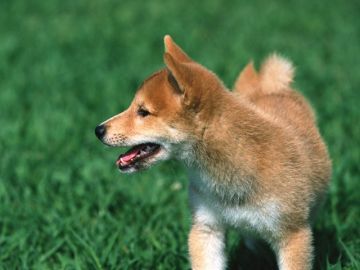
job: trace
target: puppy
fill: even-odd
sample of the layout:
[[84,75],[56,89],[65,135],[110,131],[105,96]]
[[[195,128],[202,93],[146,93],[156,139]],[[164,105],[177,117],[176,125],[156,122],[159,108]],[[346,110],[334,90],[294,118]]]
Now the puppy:
[[299,270],[311,269],[313,253],[310,223],[314,211],[324,195],[331,175],[331,164],[326,147],[318,131],[313,111],[301,94],[291,89],[294,72],[292,63],[276,55],[269,56],[258,73],[250,62],[241,73],[235,84],[233,92],[228,91],[221,80],[212,72],[192,60],[168,35],[164,37],[165,47],[164,60],[166,67],[155,73],[143,82],[128,109],[97,126],[95,131],[98,138],[104,143],[111,146],[130,146],[129,150],[119,156],[116,163],[121,172],[132,173],[149,167],[158,161],[173,158],[183,161],[187,166],[190,180],[189,193],[193,222],[188,241],[192,270],[221,270],[226,268],[224,249],[225,232],[228,227],[239,229],[247,236],[259,237],[268,242],[275,252],[280,270]]

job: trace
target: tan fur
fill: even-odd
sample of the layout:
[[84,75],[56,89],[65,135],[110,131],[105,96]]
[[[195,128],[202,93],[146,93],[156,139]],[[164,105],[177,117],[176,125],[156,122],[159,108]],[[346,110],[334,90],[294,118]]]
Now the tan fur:
[[[240,75],[235,84],[235,93],[229,92],[217,76],[187,56],[179,46],[174,43],[170,37],[166,35],[164,61],[167,67],[146,80],[137,93],[130,107],[124,112],[106,121],[107,132],[102,141],[110,145],[131,145],[147,142],[154,142],[161,145],[161,151],[156,155],[143,162],[139,168],[145,168],[159,160],[174,157],[185,162],[189,168],[190,182],[190,199],[193,215],[193,226],[189,239],[189,248],[193,269],[225,269],[223,245],[225,226],[232,226],[241,230],[248,234],[255,234],[269,242],[278,254],[280,269],[310,269],[312,255],[310,223],[310,215],[326,190],[331,173],[331,165],[326,148],[317,129],[313,112],[304,98],[298,93],[292,90],[290,84],[293,79],[293,68],[290,62],[274,55],[267,59],[257,74],[251,62]],[[135,114],[140,106],[144,106],[152,113],[144,119]]]
[[249,97],[253,95],[256,95],[260,89],[260,81],[259,76],[254,67],[254,65],[252,61],[244,68],[244,69],[240,74],[236,81],[234,86],[235,92],[237,92],[243,96],[244,97]]
[[284,90],[288,89],[293,79],[294,69],[291,63],[287,60],[275,54],[273,54],[265,61],[261,68],[260,73],[260,79],[261,87],[264,92],[268,93],[279,92],[280,90]]
[[312,256],[313,251],[312,246],[312,237],[310,228],[305,227],[296,230],[290,233],[284,237],[280,245],[278,254],[277,254],[279,262],[281,268],[296,270],[307,269],[311,268],[313,254]]
[[[189,236],[188,242],[189,246],[189,251],[191,255],[192,270],[210,269],[224,264],[224,257],[220,258],[217,254],[209,254],[209,249],[213,248],[208,244],[215,245],[221,245],[222,250],[224,246],[224,235],[222,231],[215,228],[209,228],[200,224],[195,224],[191,229]],[[212,257],[211,261],[208,257]]]

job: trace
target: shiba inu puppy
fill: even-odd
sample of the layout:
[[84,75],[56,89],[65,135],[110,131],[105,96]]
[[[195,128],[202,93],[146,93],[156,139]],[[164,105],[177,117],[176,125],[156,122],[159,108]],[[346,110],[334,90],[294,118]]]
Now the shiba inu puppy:
[[193,220],[188,242],[192,268],[198,270],[225,269],[224,236],[227,227],[237,228],[246,234],[261,238],[268,242],[275,252],[280,270],[311,269],[313,252],[310,222],[314,210],[323,196],[331,175],[331,164],[326,147],[318,131],[312,109],[300,94],[291,89],[294,70],[290,62],[276,55],[269,56],[258,73],[250,62],[237,78],[233,92],[228,91],[220,79],[212,72],[193,60],[167,35],[164,39],[165,45],[164,60],[166,67],[150,76],[140,87],[128,109],[104,122],[95,129],[96,135],[104,143],[111,146],[130,146],[130,150],[120,155],[116,163],[121,172],[132,173],[148,167],[161,160],[176,158],[186,163],[190,180],[189,189]]

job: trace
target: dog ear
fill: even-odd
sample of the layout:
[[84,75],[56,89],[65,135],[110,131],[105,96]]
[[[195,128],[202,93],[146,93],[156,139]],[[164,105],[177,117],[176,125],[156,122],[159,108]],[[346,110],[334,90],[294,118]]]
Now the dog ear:
[[168,75],[167,79],[172,88],[175,92],[179,94],[183,94],[184,92],[180,87],[177,81],[174,76],[168,68]]
[[197,73],[193,68],[192,63],[184,63],[178,62],[170,53],[164,52],[164,61],[169,71],[168,80],[169,83],[176,93],[181,95],[182,100],[185,105],[191,105],[195,101],[195,97],[199,94],[193,93],[192,89],[194,81],[194,74]]
[[166,52],[164,54],[164,61],[169,71],[169,73],[168,80],[170,84],[175,90],[181,94],[184,94],[186,88],[187,82],[190,78],[191,75],[186,64],[179,62],[170,54]]
[[165,35],[164,39],[165,51],[167,53],[171,54],[177,61],[182,62],[192,62],[192,59],[175,43],[170,36],[171,35]]
[[185,88],[186,80],[189,79],[187,73],[190,73],[186,70],[189,69],[181,63],[188,63],[192,62],[191,58],[177,45],[169,35],[165,35],[164,40],[165,50],[164,57],[164,61],[169,71],[168,80],[170,84],[175,91],[180,94],[185,94]]
[[246,94],[250,94],[257,90],[258,90],[260,82],[259,81],[259,76],[255,69],[252,61],[250,61],[247,65],[241,72],[236,81],[234,87],[234,92],[236,92]]

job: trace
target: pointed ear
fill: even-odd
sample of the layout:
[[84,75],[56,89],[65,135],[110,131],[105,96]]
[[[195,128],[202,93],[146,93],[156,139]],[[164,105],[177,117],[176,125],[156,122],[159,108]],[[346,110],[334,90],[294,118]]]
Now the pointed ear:
[[180,87],[176,79],[170,70],[168,70],[168,78],[167,78],[169,83],[176,93],[181,94],[181,95],[184,94],[184,89]]
[[178,91],[181,93],[184,93],[189,80],[191,79],[191,75],[187,66],[185,66],[187,65],[177,61],[172,55],[166,52],[164,54],[164,61],[167,67],[170,72],[169,79],[170,84]]
[[191,62],[192,60],[178,45],[174,42],[170,36],[171,35],[165,35],[164,39],[165,51],[167,53],[171,54],[177,61],[182,62]]
[[254,89],[257,89],[259,85],[259,76],[255,69],[252,60],[241,72],[236,81],[234,87],[234,91],[237,92],[241,93],[245,91],[250,91]]
[[165,52],[164,55],[164,61],[169,71],[168,80],[171,86],[177,93],[181,95],[183,100],[184,104],[188,105],[193,102],[193,97],[194,93],[192,93],[190,85],[192,84],[193,80],[192,72],[191,67],[187,63],[183,63],[179,62],[170,54]]

